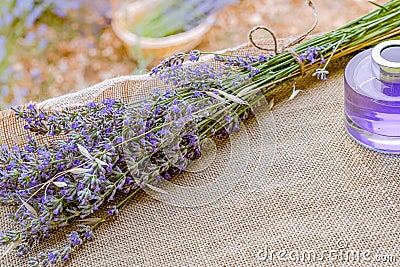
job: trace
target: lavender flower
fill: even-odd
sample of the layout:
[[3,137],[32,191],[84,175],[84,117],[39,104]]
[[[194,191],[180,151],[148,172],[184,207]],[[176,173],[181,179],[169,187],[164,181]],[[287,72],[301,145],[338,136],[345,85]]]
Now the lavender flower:
[[312,64],[316,63],[319,59],[320,64],[324,64],[326,61],[322,54],[320,52],[324,50],[327,47],[319,46],[313,47],[309,46],[305,52],[299,55],[299,57],[300,61],[304,62],[307,61],[311,63]]
[[56,15],[60,17],[64,17],[66,16],[68,11],[71,10],[75,10],[79,9],[82,4],[83,1],[81,0],[72,0],[68,1],[58,0],[54,0],[52,10]]
[[0,62],[1,62],[5,59],[6,53],[6,43],[7,41],[5,36],[0,36]]

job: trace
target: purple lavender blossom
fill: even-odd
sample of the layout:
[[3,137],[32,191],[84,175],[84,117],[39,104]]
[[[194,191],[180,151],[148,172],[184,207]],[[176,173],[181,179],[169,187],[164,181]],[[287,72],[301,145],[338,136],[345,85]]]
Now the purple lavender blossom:
[[69,240],[71,244],[72,248],[73,247],[83,244],[81,243],[83,242],[78,233],[79,232],[73,231],[70,235]]
[[68,11],[71,10],[76,10],[80,8],[82,4],[82,0],[72,0],[68,1],[58,0],[54,0],[52,10],[57,16],[62,17],[66,17]]
[[41,73],[40,69],[34,68],[30,70],[30,75],[33,80],[36,84],[38,84],[42,82]]
[[304,62],[307,61],[311,63],[312,64],[316,63],[319,59],[320,64],[324,64],[326,61],[321,53],[325,48],[326,47],[317,46],[319,47],[313,47],[309,46],[303,54],[302,52],[299,56],[300,61]]
[[0,62],[1,62],[5,59],[6,53],[6,44],[7,40],[5,36],[0,36]]
[[35,2],[34,0],[16,0],[14,9],[13,10],[13,15],[17,18],[21,18],[28,12],[33,9]]

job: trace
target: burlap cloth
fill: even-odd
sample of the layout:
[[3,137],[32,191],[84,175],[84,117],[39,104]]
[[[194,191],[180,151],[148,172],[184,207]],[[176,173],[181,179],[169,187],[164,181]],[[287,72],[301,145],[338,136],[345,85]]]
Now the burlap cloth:
[[[251,153],[245,178],[224,197],[207,205],[193,208],[176,207],[154,199],[144,193],[139,194],[123,209],[116,220],[105,223],[95,231],[95,239],[76,251],[68,266],[272,266],[397,266],[383,260],[400,262],[399,242],[400,219],[398,215],[400,191],[399,186],[399,157],[372,152],[354,143],[346,133],[343,124],[343,75],[344,67],[349,58],[331,62],[329,80],[322,83],[309,75],[297,82],[297,88],[304,90],[293,101],[282,101],[272,109],[272,114],[275,122],[274,139],[269,145],[274,146],[275,154],[261,155],[266,159],[273,157],[273,161],[259,159],[257,153]],[[95,101],[108,97],[128,99],[144,94],[141,87],[150,78],[146,76],[132,76],[112,79],[78,92],[40,103],[47,107],[58,107]],[[7,143],[19,140],[13,134],[23,135],[22,127],[10,113],[2,112],[0,140]],[[2,261],[1,266],[27,266],[26,261],[17,258],[12,252]],[[221,162],[210,167],[204,174],[192,177],[193,184],[209,175],[217,178]],[[250,122],[249,129],[255,128],[250,137],[251,149],[256,149],[261,135],[257,134],[258,128]],[[10,223],[4,216],[11,208],[1,207],[0,229],[6,230]],[[275,96],[276,102],[291,94],[291,84]],[[360,260],[347,260],[340,252],[359,253]],[[260,53],[244,45],[234,50],[235,53]],[[308,252],[315,252],[316,258],[302,261],[300,255]],[[255,166],[256,162],[265,162],[265,166]],[[258,181],[256,191],[252,185],[253,181]],[[48,243],[43,247],[50,247],[55,244]],[[174,181],[179,183],[179,177]]]

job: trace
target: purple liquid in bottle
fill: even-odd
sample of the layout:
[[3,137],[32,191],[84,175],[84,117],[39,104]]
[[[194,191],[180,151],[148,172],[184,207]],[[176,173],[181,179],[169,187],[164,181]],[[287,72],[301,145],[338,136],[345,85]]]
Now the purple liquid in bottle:
[[348,132],[355,141],[366,147],[377,151],[389,153],[400,153],[400,41],[389,41],[383,43],[372,49],[367,50],[354,57],[348,64],[345,71],[345,125]]

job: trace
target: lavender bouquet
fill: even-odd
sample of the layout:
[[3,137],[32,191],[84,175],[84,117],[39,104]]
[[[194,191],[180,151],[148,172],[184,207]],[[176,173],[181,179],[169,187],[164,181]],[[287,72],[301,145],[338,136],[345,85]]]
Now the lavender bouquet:
[[[85,106],[67,108],[56,111],[41,109],[34,105],[12,108],[16,116],[21,119],[28,134],[26,143],[10,147],[2,145],[0,160],[0,202],[5,205],[16,205],[16,211],[8,216],[14,222],[14,227],[0,234],[0,241],[6,248],[3,256],[15,248],[19,256],[29,256],[29,266],[46,266],[68,260],[73,250],[94,237],[93,230],[103,222],[116,215],[124,204],[142,189],[166,193],[156,182],[166,180],[186,169],[189,163],[202,155],[202,142],[208,137],[216,138],[229,136],[231,132],[238,131],[242,122],[252,117],[253,109],[276,90],[278,84],[312,68],[318,79],[325,80],[328,74],[327,65],[333,59],[375,44],[384,39],[398,36],[400,32],[400,0],[393,0],[369,14],[334,31],[315,37],[296,46],[290,51],[283,51],[274,55],[237,56],[214,53],[211,61],[201,60],[202,52],[181,53],[164,60],[150,73],[164,83],[163,88],[152,88],[152,96],[142,101],[125,102],[117,99],[106,99],[99,103],[89,103]],[[36,255],[30,253],[36,242],[43,242],[65,225],[75,225],[75,229],[69,233],[64,246],[57,248],[51,248]],[[192,64],[183,64],[190,60]]]

